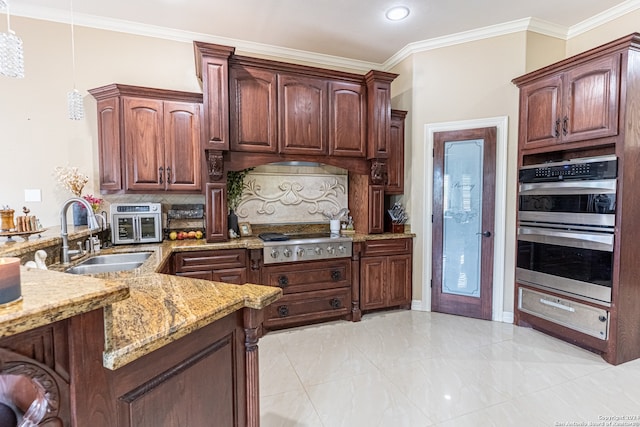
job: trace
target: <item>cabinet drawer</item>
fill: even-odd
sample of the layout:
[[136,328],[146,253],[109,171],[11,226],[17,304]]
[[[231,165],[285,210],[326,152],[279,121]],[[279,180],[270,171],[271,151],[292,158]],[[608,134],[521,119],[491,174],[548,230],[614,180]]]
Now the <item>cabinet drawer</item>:
[[267,329],[295,324],[301,324],[331,318],[341,317],[349,314],[351,305],[351,292],[350,288],[343,288],[287,295],[267,307],[265,313],[265,320],[264,324]]
[[263,284],[282,288],[284,295],[294,293],[316,291],[318,290],[350,287],[351,283],[351,259],[342,259],[340,260],[311,262],[272,266],[263,267]]
[[399,239],[369,240],[364,242],[363,256],[374,256],[394,254],[400,254],[411,253],[412,247],[412,238],[403,238]]
[[247,283],[247,277],[246,268],[242,267],[243,268],[237,268],[217,270],[213,271],[211,280],[221,282],[235,284],[243,284]]
[[214,270],[246,267],[246,250],[241,249],[237,250],[202,251],[177,253],[174,260],[176,273],[181,273],[193,271]]
[[608,339],[609,312],[604,309],[594,307],[563,298],[561,298],[526,288],[519,287],[519,299],[518,306],[519,310],[597,338],[604,340]]

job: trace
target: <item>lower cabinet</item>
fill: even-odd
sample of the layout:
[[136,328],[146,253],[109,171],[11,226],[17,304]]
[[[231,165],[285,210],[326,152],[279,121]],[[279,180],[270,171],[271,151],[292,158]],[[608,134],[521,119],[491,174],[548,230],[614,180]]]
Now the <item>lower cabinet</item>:
[[370,240],[365,242],[360,261],[360,310],[367,310],[394,307],[410,308],[412,293],[412,238],[402,239]]
[[349,316],[351,312],[351,258],[346,259],[315,261],[287,264],[271,265],[264,266],[262,270],[262,281],[263,285],[276,286],[282,288],[284,296],[280,299],[265,309],[264,329],[273,329],[316,322]]
[[235,284],[243,284],[247,283],[247,257],[245,249],[231,249],[227,250],[218,250],[183,252],[179,252],[174,255],[174,267],[175,275],[180,276],[216,281]]

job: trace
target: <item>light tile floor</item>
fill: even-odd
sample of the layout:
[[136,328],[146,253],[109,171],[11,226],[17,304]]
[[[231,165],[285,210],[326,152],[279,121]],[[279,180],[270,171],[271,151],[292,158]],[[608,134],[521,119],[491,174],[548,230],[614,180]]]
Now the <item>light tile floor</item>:
[[389,311],[364,315],[361,322],[340,321],[268,333],[259,342],[260,360],[261,419],[262,427],[302,427],[441,426],[445,427],[492,426],[640,426],[640,359],[617,366],[608,365],[600,356],[527,328],[436,313],[413,311]]

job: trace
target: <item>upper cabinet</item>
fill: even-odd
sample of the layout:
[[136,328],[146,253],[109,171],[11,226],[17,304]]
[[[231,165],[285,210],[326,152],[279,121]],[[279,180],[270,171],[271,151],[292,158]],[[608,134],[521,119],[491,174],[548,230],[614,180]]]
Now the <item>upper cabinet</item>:
[[234,52],[236,48],[199,42],[194,42],[194,46],[196,66],[196,72],[202,83],[202,89],[205,94],[204,113],[204,148],[223,151],[229,149],[229,89],[228,84],[229,80],[228,59]]
[[193,193],[202,192],[201,143],[202,95],[197,94],[113,84],[88,91],[98,100],[98,117],[100,160],[100,183],[102,192],[145,192],[170,191]]
[[[354,158],[365,159],[367,155],[368,125],[372,124],[378,129],[375,133],[382,136],[377,139],[384,147],[382,156],[386,158],[390,119],[390,83],[397,75],[383,72],[371,72],[372,88],[377,94],[372,102],[368,96],[367,78],[360,75],[248,57],[232,56],[229,61],[229,85],[230,151],[269,154]],[[369,108],[375,108],[376,113],[370,115]],[[380,118],[384,123],[376,123]]]
[[278,107],[279,141],[280,153],[289,154],[327,155],[328,125],[327,121],[328,85],[325,79],[289,74],[279,74],[278,79]]
[[375,71],[371,71],[365,75],[367,90],[368,132],[368,141],[367,158],[372,159],[386,159],[389,155],[389,150],[391,111],[391,83],[397,76],[397,74]]
[[520,147],[526,150],[615,136],[618,132],[620,93],[621,54],[616,52],[583,63],[579,62],[569,65],[560,71],[551,73],[535,72],[513,80],[520,88]]
[[389,156],[387,160],[387,182],[385,186],[385,194],[404,194],[404,164],[405,124],[405,119],[408,111],[398,110],[391,110],[390,134],[389,147]]

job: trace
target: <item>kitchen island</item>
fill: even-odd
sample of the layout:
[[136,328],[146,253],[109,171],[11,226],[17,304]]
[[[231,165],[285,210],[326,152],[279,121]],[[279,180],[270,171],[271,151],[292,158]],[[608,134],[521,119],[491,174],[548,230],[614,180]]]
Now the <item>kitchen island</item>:
[[[0,310],[0,358],[3,363],[2,376],[23,376],[31,379],[30,395],[46,404],[47,411],[40,425],[109,426],[210,425],[212,418],[219,425],[259,425],[258,366],[257,343],[263,308],[280,297],[281,289],[249,284],[242,286],[167,275],[158,273],[171,253],[170,247],[160,244],[123,250],[152,251],[152,256],[139,268],[128,272],[106,273],[90,277],[21,267],[23,300]],[[15,255],[27,254],[24,244],[15,244]],[[11,255],[10,249],[3,248],[3,255]],[[16,405],[23,413],[29,408]]]

